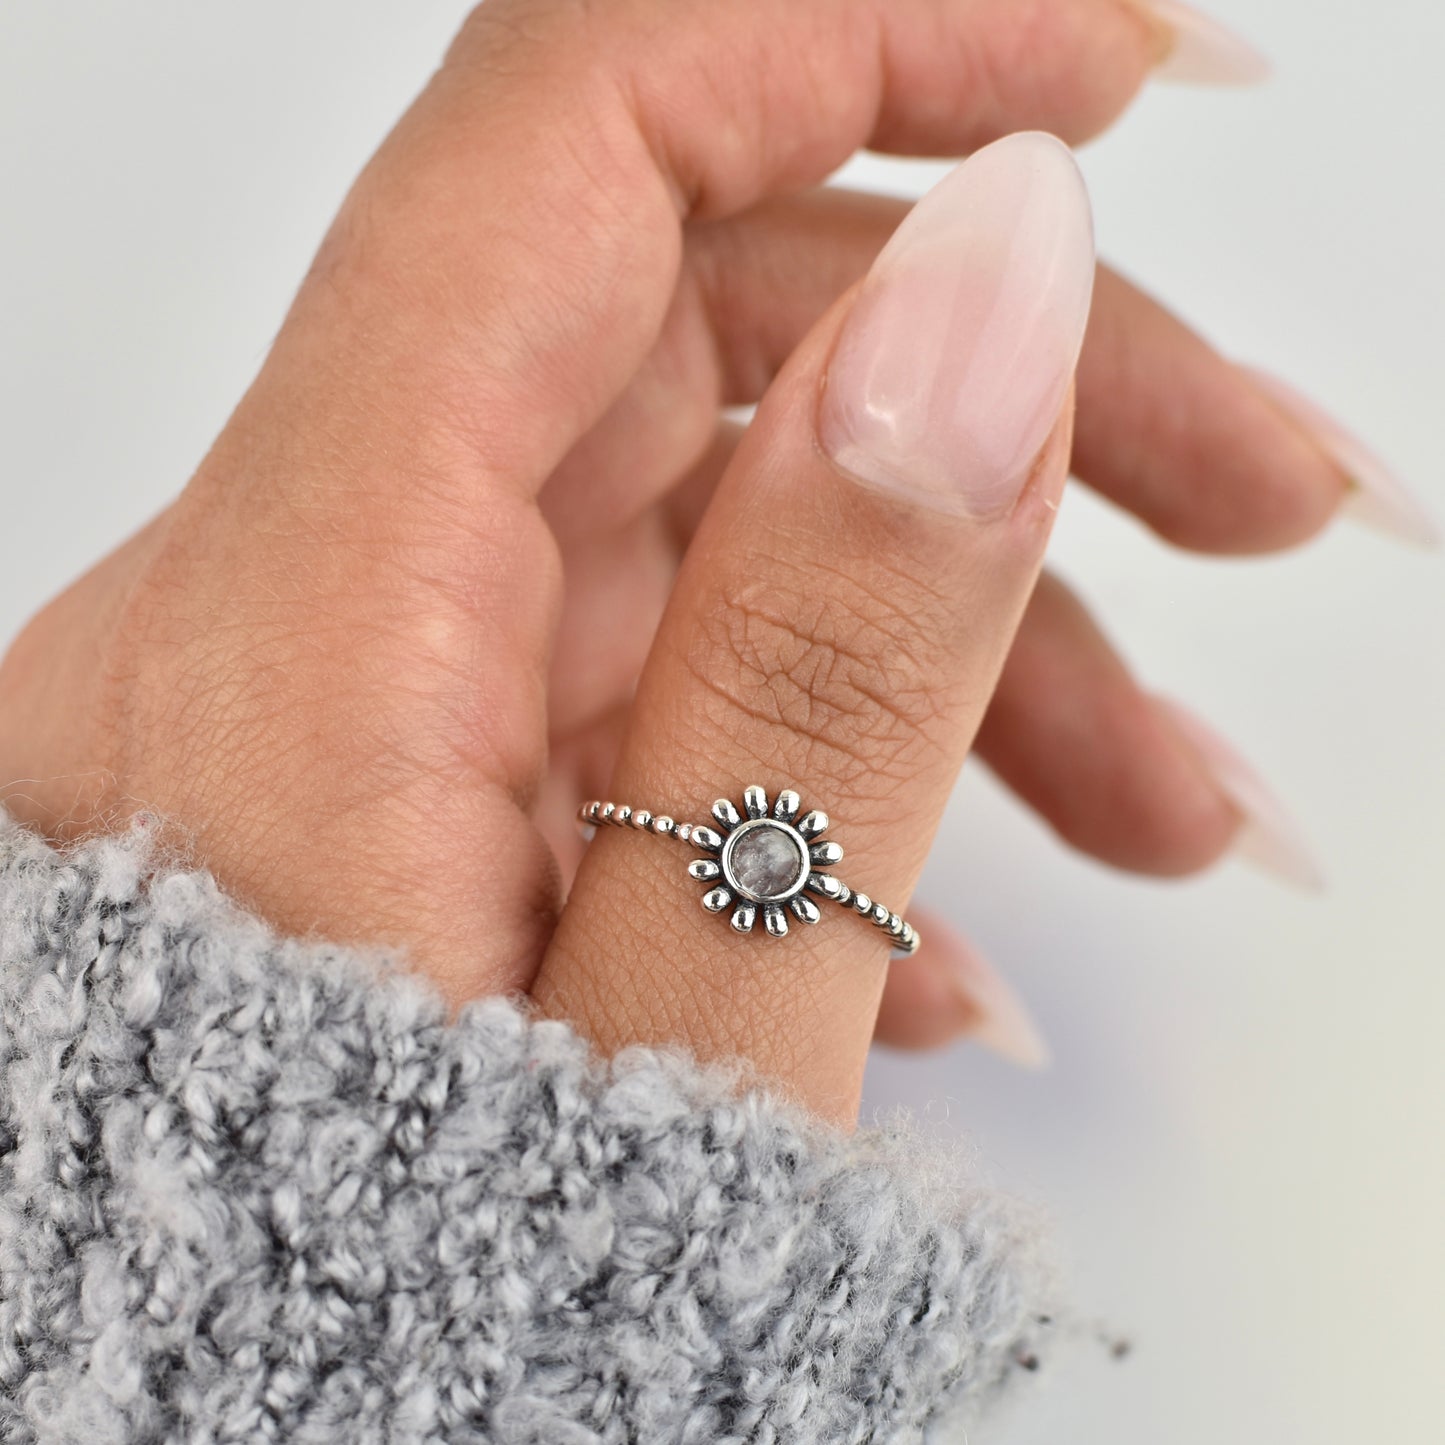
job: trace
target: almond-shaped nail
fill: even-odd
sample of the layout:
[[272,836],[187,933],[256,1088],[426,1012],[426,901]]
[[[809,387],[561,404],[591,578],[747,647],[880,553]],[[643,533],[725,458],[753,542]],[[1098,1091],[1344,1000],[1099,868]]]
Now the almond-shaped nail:
[[1069,150],[1053,136],[1032,132],[1013,135],[982,149],[953,171],[918,203],[891,238],[862,284],[830,359],[818,421],[819,443],[840,468],[866,484],[944,510],[987,520],[1012,510],[1066,403],[1088,316],[1094,273],[1093,221],[1083,179]]
[[1154,22],[1160,33],[1162,54],[1153,71],[1157,79],[1184,84],[1241,86],[1257,84],[1267,79],[1273,70],[1267,57],[1232,30],[1201,11],[1178,0],[1132,0]]
[[1391,469],[1356,436],[1315,403],[1275,375],[1250,367],[1242,369],[1281,410],[1310,434],[1345,477],[1350,486],[1340,511],[1354,520],[1397,539],[1417,546],[1438,547],[1442,540],[1439,527],[1425,508],[1407,489]]
[[1240,815],[1241,825],[1233,846],[1236,854],[1282,880],[1313,892],[1324,888],[1323,874],[1297,825],[1273,791],[1231,743],[1189,709],[1169,698],[1155,697],[1156,704],[1191,748],[1222,794]]

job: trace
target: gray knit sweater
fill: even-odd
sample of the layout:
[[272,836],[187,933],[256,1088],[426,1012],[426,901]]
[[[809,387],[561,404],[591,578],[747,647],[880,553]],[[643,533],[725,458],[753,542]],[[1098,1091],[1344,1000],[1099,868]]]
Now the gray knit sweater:
[[567,1029],[495,998],[448,1022],[438,997],[385,959],[279,939],[224,898],[208,875],[156,866],[141,829],[61,855],[0,816],[0,1441],[62,1445],[259,1441],[544,1445],[800,1445],[940,1439],[1033,1355],[1039,1308],[1027,1230],[988,1193],[886,1132],[837,1135],[739,1080],[672,1055],[636,1050],[606,1065]]

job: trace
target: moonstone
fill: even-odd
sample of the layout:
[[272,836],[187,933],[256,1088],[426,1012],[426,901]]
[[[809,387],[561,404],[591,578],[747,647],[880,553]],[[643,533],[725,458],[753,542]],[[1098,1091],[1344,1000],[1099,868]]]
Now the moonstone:
[[804,872],[806,858],[797,841],[780,827],[764,825],[750,829],[736,840],[729,853],[729,870],[742,890],[758,899],[776,899],[788,894],[797,886]]

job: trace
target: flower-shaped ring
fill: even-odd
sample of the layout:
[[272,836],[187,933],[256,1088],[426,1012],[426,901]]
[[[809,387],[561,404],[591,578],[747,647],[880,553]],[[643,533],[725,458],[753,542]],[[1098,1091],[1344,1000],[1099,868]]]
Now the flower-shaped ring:
[[740,810],[730,799],[720,798],[711,807],[715,826],[674,821],[670,816],[611,802],[590,801],[578,811],[582,825],[630,828],[689,843],[702,854],[687,866],[691,878],[711,886],[701,899],[706,910],[720,914],[731,909],[731,926],[739,933],[751,933],[760,914],[767,934],[780,938],[789,932],[789,917],[810,926],[820,921],[820,911],[810,894],[852,910],[888,935],[897,953],[912,954],[921,940],[914,926],[865,893],[855,891],[827,870],[843,860],[843,847],[822,837],[831,824],[827,814],[817,809],[803,813],[800,795],[789,787],[781,790],[770,808],[767,790],[755,784],[745,789]]

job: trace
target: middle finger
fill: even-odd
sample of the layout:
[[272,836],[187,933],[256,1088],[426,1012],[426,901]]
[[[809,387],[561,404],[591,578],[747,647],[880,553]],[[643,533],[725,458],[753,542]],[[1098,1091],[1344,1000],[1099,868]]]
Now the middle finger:
[[[549,513],[559,519],[564,542],[596,534],[597,525],[630,518],[663,496],[710,442],[717,406],[754,404],[803,335],[838,296],[864,274],[909,207],[891,198],[827,188],[764,203],[738,218],[690,226],[678,294],[659,343],[623,398],[586,438],[548,484]],[[1214,553],[1258,553],[1296,544],[1322,529],[1345,496],[1348,480],[1333,459],[1255,380],[1123,277],[1101,265],[1080,370],[1074,469],[1079,478],[1179,546]],[[648,462],[638,470],[639,428],[646,428]]]

